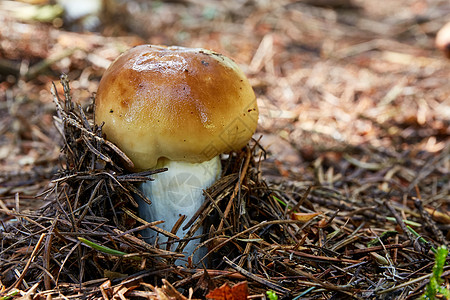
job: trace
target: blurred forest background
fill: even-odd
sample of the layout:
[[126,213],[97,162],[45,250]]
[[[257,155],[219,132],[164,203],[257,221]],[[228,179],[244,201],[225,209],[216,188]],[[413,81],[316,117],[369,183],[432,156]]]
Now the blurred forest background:
[[[137,1],[111,0],[71,1],[29,0],[17,1],[3,0],[0,4],[0,204],[3,209],[24,210],[38,206],[34,196],[43,190],[59,168],[61,138],[53,123],[55,108],[50,90],[61,74],[67,74],[71,82],[73,100],[89,108],[103,72],[120,53],[138,44],[158,44],[208,48],[232,57],[246,73],[255,91],[260,109],[259,127],[255,136],[269,153],[263,164],[263,178],[283,189],[304,189],[312,185],[326,186],[346,197],[347,204],[373,210],[375,204],[361,203],[370,198],[383,197],[393,190],[401,191],[392,199],[403,215],[412,214],[411,197],[419,197],[431,211],[437,210],[441,213],[435,220],[447,238],[440,243],[448,243],[450,224],[449,206],[450,132],[450,62],[433,46],[436,33],[450,18],[450,2],[446,0],[401,0],[381,1],[359,0],[243,0],[227,1],[211,0]],[[325,213],[329,204],[315,199]]]

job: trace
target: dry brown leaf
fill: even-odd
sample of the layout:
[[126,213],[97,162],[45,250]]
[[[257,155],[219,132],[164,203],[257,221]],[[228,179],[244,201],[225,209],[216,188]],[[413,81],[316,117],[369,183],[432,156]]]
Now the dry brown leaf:
[[301,221],[306,223],[315,217],[321,214],[319,213],[292,213],[291,216],[292,219],[295,220]]
[[163,279],[162,278],[163,285],[161,289],[168,298],[173,299],[186,300],[188,299],[184,296],[173,287],[167,280]]
[[245,281],[238,283],[231,287],[226,283],[221,286],[222,287],[217,288],[211,292],[206,296],[207,299],[216,300],[246,300],[248,296],[248,288],[247,283],[248,282]]
[[433,220],[434,220],[440,223],[446,224],[450,224],[450,216],[448,213],[444,213],[432,208],[425,208],[426,211],[432,216]]
[[106,281],[100,285],[100,290],[103,298],[107,300],[108,298],[109,300],[111,296],[112,298],[111,287],[111,282],[112,281],[108,280]]

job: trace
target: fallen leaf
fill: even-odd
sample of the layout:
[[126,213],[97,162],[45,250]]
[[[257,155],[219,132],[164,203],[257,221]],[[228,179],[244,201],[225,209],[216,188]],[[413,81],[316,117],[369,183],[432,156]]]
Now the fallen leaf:
[[112,296],[112,291],[111,289],[112,285],[110,280],[108,280],[106,281],[100,285],[100,290],[103,298],[106,299],[110,299]]
[[248,282],[245,281],[238,283],[231,287],[226,283],[224,284],[220,287],[215,289],[206,296],[207,299],[214,300],[246,300],[248,296],[248,290],[247,283]]
[[111,279],[115,279],[122,278],[127,276],[127,274],[125,274],[108,270],[104,270],[104,272],[103,276],[106,278]]
[[295,220],[301,221],[305,223],[309,221],[321,213],[292,213],[291,216],[292,219]]
[[432,219],[438,222],[445,224],[450,224],[450,215],[439,211],[433,208],[425,208],[426,211],[431,215]]
[[164,292],[164,293],[168,298],[166,299],[175,299],[182,300],[186,300],[188,299],[184,296],[171,285],[167,280],[163,279],[162,278],[163,285],[161,289],[160,290]]

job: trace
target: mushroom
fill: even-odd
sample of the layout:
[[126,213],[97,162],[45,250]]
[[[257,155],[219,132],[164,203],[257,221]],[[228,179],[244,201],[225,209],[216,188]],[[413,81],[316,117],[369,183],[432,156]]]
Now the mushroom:
[[450,22],[448,22],[439,30],[436,36],[435,43],[437,48],[443,52],[446,57],[450,59]]
[[[246,145],[256,129],[258,118],[258,109],[254,92],[246,77],[235,62],[219,53],[199,48],[167,47],[148,45],[141,45],[128,50],[116,59],[104,74],[99,85],[95,103],[95,124],[103,124],[103,131],[108,139],[117,145],[134,163],[135,171],[140,171],[165,167],[168,171],[152,176],[155,180],[140,184],[139,188],[151,202],[138,201],[140,217],[149,222],[163,220],[162,228],[170,232],[175,224],[183,214],[189,221],[204,202],[203,190],[209,187],[220,177],[221,169],[220,154],[240,149]],[[150,243],[155,243],[158,233],[150,229],[142,231],[143,238]],[[192,255],[199,242],[190,241],[184,249],[187,255]],[[197,263],[204,254],[203,250],[194,252],[193,260]],[[169,239],[165,236],[158,236],[158,242],[163,243]],[[184,236],[188,230],[182,230],[177,236]]]

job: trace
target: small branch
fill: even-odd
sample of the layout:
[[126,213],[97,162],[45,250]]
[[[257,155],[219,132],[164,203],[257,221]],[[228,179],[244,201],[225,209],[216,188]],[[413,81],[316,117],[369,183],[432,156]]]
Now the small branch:
[[27,272],[37,253],[46,235],[46,233],[42,233],[32,253],[23,270],[23,271],[13,286],[13,288],[19,288]]
[[291,292],[290,290],[285,288],[265,279],[258,276],[240,267],[225,256],[224,255],[223,260],[223,261],[229,265],[229,266],[243,275],[261,284],[281,293],[286,294],[290,294]]
[[398,214],[394,207],[391,205],[389,200],[386,200],[384,203],[385,205],[394,216],[396,220],[398,225],[400,226],[402,230],[407,236],[414,246],[415,244],[416,246],[415,240],[416,242],[416,237],[410,232],[404,222],[402,217]]

